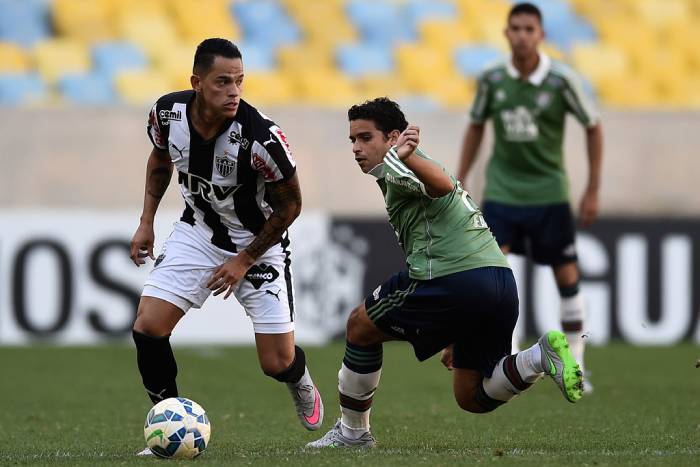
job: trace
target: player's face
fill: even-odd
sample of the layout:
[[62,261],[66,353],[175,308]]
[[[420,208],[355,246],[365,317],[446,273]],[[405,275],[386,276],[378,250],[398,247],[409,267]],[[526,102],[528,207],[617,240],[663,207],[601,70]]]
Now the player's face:
[[544,35],[539,19],[535,15],[529,14],[516,14],[509,19],[505,34],[510,46],[513,55],[518,58],[525,58],[537,53],[539,45],[543,39]]
[[396,142],[399,134],[398,130],[390,132],[387,138],[376,126],[374,122],[370,120],[359,119],[350,121],[350,133],[349,138],[352,144],[352,148],[356,161],[364,173],[367,173],[382,162],[385,155]]
[[203,99],[207,107],[213,112],[226,118],[233,118],[236,114],[242,93],[242,86],[244,77],[242,60],[238,58],[231,59],[220,56],[216,56],[210,69],[202,76],[193,76],[193,85]]

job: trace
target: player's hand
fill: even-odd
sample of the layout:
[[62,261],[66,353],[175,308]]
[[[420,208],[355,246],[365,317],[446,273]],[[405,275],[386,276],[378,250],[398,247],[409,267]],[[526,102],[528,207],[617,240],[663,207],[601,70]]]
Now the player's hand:
[[587,190],[581,199],[579,211],[579,223],[581,227],[586,227],[592,224],[596,219],[598,212],[599,204],[597,191]]
[[224,299],[227,299],[236,288],[237,284],[243,279],[247,271],[256,262],[244,251],[236,255],[214,270],[211,278],[207,284],[208,288],[213,291],[213,295],[217,296],[222,293],[226,292]]
[[132,238],[130,246],[130,259],[138,266],[146,263],[145,258],[149,257],[154,260],[155,258],[153,253],[154,237],[154,233],[152,224],[145,223],[141,223]]
[[441,357],[441,362],[449,371],[453,370],[453,344],[450,344],[449,346],[442,350]]
[[413,125],[409,125],[401,134],[398,139],[396,145],[396,151],[400,159],[403,160],[412,155],[419,143],[419,134],[420,130],[418,126]]

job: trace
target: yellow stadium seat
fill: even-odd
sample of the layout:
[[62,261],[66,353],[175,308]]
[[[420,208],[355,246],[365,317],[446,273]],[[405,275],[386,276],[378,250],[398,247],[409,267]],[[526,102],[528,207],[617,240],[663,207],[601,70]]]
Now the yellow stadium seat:
[[31,66],[30,57],[23,49],[13,43],[7,42],[0,42],[0,73],[20,73],[27,72]]
[[54,0],[51,6],[53,22],[57,34],[76,40],[88,42],[113,39],[115,34],[113,18],[113,6],[108,0]]
[[469,107],[473,99],[475,90],[475,84],[473,80],[467,80],[459,76],[455,73],[440,76],[435,83],[434,88],[431,95],[435,97],[445,108],[458,109],[463,111]]
[[243,98],[254,106],[263,105],[286,105],[298,103],[298,96],[292,79],[288,78],[285,74],[277,72],[252,72],[245,75],[243,87]]
[[204,2],[197,0],[172,0],[168,4],[171,8],[178,28],[182,32],[187,43],[198,43],[209,37],[220,37],[235,40],[239,38],[240,33],[229,11],[228,2],[224,0],[211,0]]
[[299,92],[299,98],[308,103],[326,107],[343,108],[356,102],[359,98],[357,89],[352,81],[340,73],[334,70],[316,69],[318,70],[309,70],[305,73],[293,76],[296,80]]
[[573,46],[571,55],[574,67],[591,81],[596,84],[603,80],[610,79],[617,79],[628,74],[629,65],[627,56],[618,48],[611,45],[595,44],[579,44]]
[[52,39],[39,43],[34,50],[34,56],[37,69],[46,82],[52,83],[64,76],[68,74],[80,73],[84,73],[90,70],[91,66],[91,62],[88,49],[84,44],[66,39]]
[[357,38],[357,33],[344,12],[342,3],[337,1],[317,0],[292,0],[283,2],[289,13],[300,27],[306,40],[318,47],[325,47],[330,50],[339,43],[354,42]]
[[684,23],[689,16],[691,11],[689,3],[684,0],[638,0],[633,3],[635,11],[640,19],[647,24],[654,26],[659,26],[669,24],[675,24]]
[[318,47],[314,44],[310,43],[305,43],[300,45],[282,46],[277,49],[277,57],[280,70],[286,73],[306,73],[306,70],[313,69],[320,69],[328,71],[333,70],[333,57],[330,51],[325,47]]
[[115,86],[118,93],[126,103],[139,106],[152,105],[160,96],[173,91],[173,86],[167,76],[162,73],[151,70],[146,71],[128,71],[119,73],[115,78]]
[[142,47],[150,58],[155,61],[160,53],[161,55],[165,49],[181,44],[181,40],[171,19],[167,15],[157,16],[147,16],[140,14],[126,13],[119,18],[118,29],[124,39],[130,40]]
[[653,83],[638,76],[627,76],[615,78],[605,78],[598,83],[597,90],[601,100],[605,105],[617,108],[630,109],[650,108],[658,105],[659,101],[658,93]]
[[464,22],[453,20],[436,20],[424,20],[420,25],[420,35],[425,44],[436,49],[453,49],[456,47],[476,40],[476,33]]
[[396,66],[403,83],[409,91],[420,93],[430,93],[434,90],[436,77],[442,74],[447,74],[453,71],[451,51],[435,49],[423,45],[405,44],[397,47],[395,51]]
[[403,96],[407,95],[406,89],[402,86],[401,81],[396,75],[375,75],[358,78],[356,83],[357,85],[359,97],[358,101],[372,99],[376,97],[387,96],[395,100]]
[[168,77],[170,81],[176,89],[191,89],[190,79],[192,71],[195,50],[195,46],[180,44],[176,44],[172,46],[165,48],[158,54],[154,58],[153,69]]

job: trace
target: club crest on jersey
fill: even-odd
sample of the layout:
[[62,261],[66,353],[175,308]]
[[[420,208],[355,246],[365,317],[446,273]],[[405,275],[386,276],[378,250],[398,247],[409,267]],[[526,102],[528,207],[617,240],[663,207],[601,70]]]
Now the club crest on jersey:
[[244,149],[248,149],[249,144],[249,140],[245,138],[243,138],[241,134],[237,133],[234,129],[229,134],[229,135],[228,139],[230,144],[238,144]]
[[218,172],[221,176],[226,177],[234,171],[236,167],[236,162],[233,155],[228,151],[224,151],[224,153],[220,155],[215,155],[215,166]]
[[544,91],[542,91],[537,95],[536,100],[537,106],[542,109],[546,108],[548,106],[552,99],[552,94],[548,92]]
[[182,117],[182,113],[180,110],[176,111],[166,110],[160,110],[158,115],[159,115],[162,125],[169,125],[169,121],[181,121]]

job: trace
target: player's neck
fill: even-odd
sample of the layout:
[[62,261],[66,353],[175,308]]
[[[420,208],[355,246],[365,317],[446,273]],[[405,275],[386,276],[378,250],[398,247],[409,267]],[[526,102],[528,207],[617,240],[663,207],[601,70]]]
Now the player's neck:
[[207,108],[203,100],[195,96],[192,107],[191,118],[192,124],[201,137],[205,140],[211,139],[213,137],[217,134],[226,120],[225,116],[218,115]]
[[511,56],[512,63],[515,68],[519,72],[521,80],[527,80],[530,76],[536,70],[539,65],[540,59],[539,53],[535,53],[530,55],[522,57],[518,57],[515,55]]

